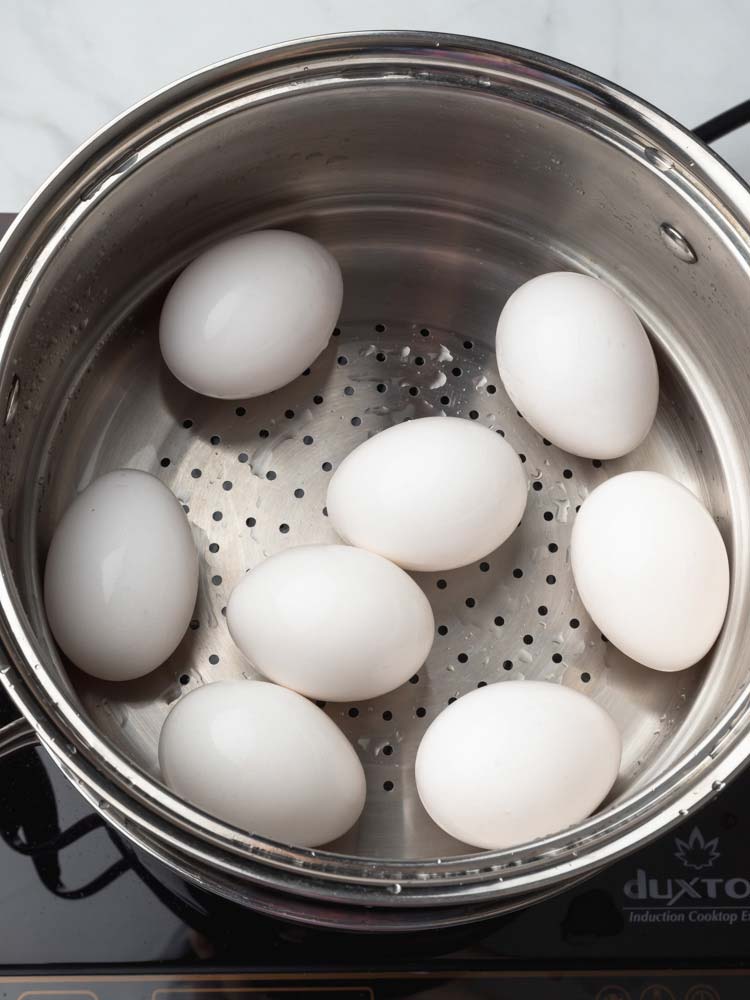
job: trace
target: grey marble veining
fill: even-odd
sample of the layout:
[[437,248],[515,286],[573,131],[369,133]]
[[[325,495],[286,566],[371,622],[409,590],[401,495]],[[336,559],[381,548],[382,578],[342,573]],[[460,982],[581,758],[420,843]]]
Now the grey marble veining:
[[[750,5],[741,0],[521,0],[379,0],[377,5],[356,0],[278,0],[271,4],[250,0],[215,0],[205,5],[192,0],[132,0],[119,4],[94,0],[1,0],[0,5],[0,211],[15,211],[81,141],[131,104],[178,77],[232,54],[295,36],[380,27],[451,31],[495,38],[555,55],[612,79],[649,100],[687,125],[693,125],[750,96],[750,73],[747,66],[747,40],[750,35]],[[716,145],[739,172],[750,177],[750,127]]]

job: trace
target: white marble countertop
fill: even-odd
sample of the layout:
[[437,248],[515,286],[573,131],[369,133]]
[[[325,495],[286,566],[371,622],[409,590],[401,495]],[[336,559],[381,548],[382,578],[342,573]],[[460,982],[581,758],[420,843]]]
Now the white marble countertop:
[[[747,40],[750,36],[750,5],[741,0],[542,0],[381,0],[377,5],[356,0],[278,0],[263,4],[249,0],[131,0],[116,4],[106,0],[0,0],[0,211],[17,211],[49,173],[85,138],[128,106],[180,76],[241,51],[296,36],[379,27],[449,31],[494,38],[561,57],[622,84],[691,127],[750,96]],[[717,148],[742,175],[750,177],[750,126],[717,144]]]

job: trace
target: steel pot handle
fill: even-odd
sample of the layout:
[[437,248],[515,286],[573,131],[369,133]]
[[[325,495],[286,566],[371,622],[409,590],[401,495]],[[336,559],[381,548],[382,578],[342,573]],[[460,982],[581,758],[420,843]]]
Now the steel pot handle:
[[10,755],[21,749],[40,744],[36,733],[24,717],[20,717],[0,728],[0,759]]
[[[96,812],[86,815],[64,830],[60,825],[55,795],[41,759],[34,755],[34,759],[19,763],[27,778],[30,773],[37,781],[34,809],[27,813],[23,799],[3,809],[0,821],[0,838],[14,851],[29,858],[34,866],[43,885],[55,896],[66,899],[82,899],[95,894],[127,872],[137,870],[138,862],[125,848],[117,833]],[[99,829],[103,829],[117,850],[118,857],[98,875],[84,884],[69,889],[64,883],[60,854],[67,847]],[[39,745],[37,733],[25,718],[21,716],[0,728],[0,761],[21,749]],[[0,710],[5,718],[14,707],[0,691]]]
[[694,134],[705,143],[711,143],[750,122],[750,100],[747,100],[723,112],[693,129]]

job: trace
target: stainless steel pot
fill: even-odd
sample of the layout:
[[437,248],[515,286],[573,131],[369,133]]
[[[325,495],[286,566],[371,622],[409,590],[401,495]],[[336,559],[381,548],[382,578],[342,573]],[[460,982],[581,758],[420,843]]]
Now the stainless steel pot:
[[[633,96],[572,66],[492,42],[419,33],[376,33],[314,39],[262,50],[190,76],[124,114],[74,154],[28,205],[0,247],[0,397],[5,404],[1,469],[0,628],[8,656],[1,679],[25,716],[2,735],[7,748],[37,738],[83,794],[128,837],[189,880],[247,905],[328,926],[404,928],[461,922],[522,906],[580,879],[654,836],[711,796],[745,763],[750,747],[747,680],[750,627],[748,574],[750,393],[748,188],[694,136]],[[332,538],[323,507],[329,469],[358,441],[398,419],[442,410],[492,425],[523,454],[535,484],[524,524],[509,543],[478,566],[446,575],[420,575],[440,627],[431,658],[412,684],[370,704],[326,706],[360,750],[368,774],[369,804],[358,828],[325,851],[298,850],[235,830],[177,800],[158,782],[156,736],[170,703],[195,684],[249,672],[228,640],[221,613],[229,589],[244,570],[284,545]],[[515,850],[478,853],[438,832],[422,811],[414,789],[412,760],[422,730],[448,701],[476,685],[521,677],[543,678],[585,690],[612,713],[624,734],[624,766],[612,797],[597,815],[574,829]],[[187,507],[204,560],[203,585],[193,626],[171,661],[140,683],[106,686],[64,665],[46,630],[39,578],[51,530],[74,493],[96,475],[121,465],[146,469],[162,477]],[[661,469],[689,485],[714,511],[732,556],[733,588],[725,630],[707,662],[682,674],[658,674],[627,661],[601,638],[577,600],[568,569],[567,542],[576,507],[595,482],[629,468]],[[169,377],[159,359],[154,327],[168,282],[202,247],[231,232],[269,226],[291,227],[322,239],[343,264],[346,291],[340,331],[307,376],[264,399],[231,403],[197,398]],[[573,458],[544,443],[517,415],[499,385],[492,349],[495,320],[507,293],[536,272],[571,267],[602,276],[632,303],[650,330],[661,367],[662,397],[655,429],[638,452],[604,466]]]

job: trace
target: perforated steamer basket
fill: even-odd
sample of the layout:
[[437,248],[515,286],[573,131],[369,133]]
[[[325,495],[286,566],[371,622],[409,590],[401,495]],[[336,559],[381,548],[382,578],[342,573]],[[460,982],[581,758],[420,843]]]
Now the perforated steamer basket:
[[[3,680],[25,717],[4,733],[4,749],[38,738],[72,781],[132,841],[194,882],[247,905],[330,926],[368,928],[428,926],[467,920],[527,904],[633,849],[705,801],[743,764],[748,752],[748,552],[750,402],[748,189],[693,136],[640,100],[574,67],[492,42],[413,33],[377,33],[309,40],[245,55],[183,80],[128,112],[82,147],[43,187],[16,223],[0,250],[0,394],[5,406],[0,469]],[[229,639],[223,615],[229,591],[247,569],[288,545],[335,540],[325,512],[326,483],[343,456],[371,435],[403,419],[444,413],[478,421],[502,434],[523,457],[531,488],[523,524],[501,549],[461,571],[416,576],[433,604],[438,627],[432,654],[411,683],[373,702],[325,706],[358,750],[368,775],[368,803],[359,825],[340,841],[316,852],[277,844],[227,826],[176,799],[159,782],[155,745],[166,713],[183,692],[218,679],[254,675]],[[594,698],[612,714],[624,737],[622,773],[599,814],[575,828],[515,850],[480,853],[447,837],[429,821],[414,790],[413,763],[420,735],[447,703],[481,684],[521,682],[525,677],[566,684]],[[51,532],[71,498],[95,477],[120,466],[157,474],[185,505],[202,558],[202,586],[191,629],[172,658],[147,679],[122,685],[100,683],[63,664],[46,627],[39,581]],[[618,471],[661,470],[689,486],[713,511],[732,556],[733,589],[725,630],[706,662],[682,673],[656,673],[629,662],[600,635],[576,597],[567,550],[577,507],[596,484]],[[295,383],[266,397],[230,403],[201,398],[175,382],[159,359],[156,330],[161,303],[173,277],[203,248],[231,233],[274,226],[309,233],[330,248],[342,265],[346,291],[341,321],[326,352]],[[576,269],[600,276],[624,295],[646,323],[659,358],[662,392],[657,421],[644,446],[623,460],[601,464],[568,456],[540,438],[512,407],[499,381],[493,347],[496,318],[507,295],[524,280],[551,269]],[[523,770],[524,746],[519,744],[506,766]]]

